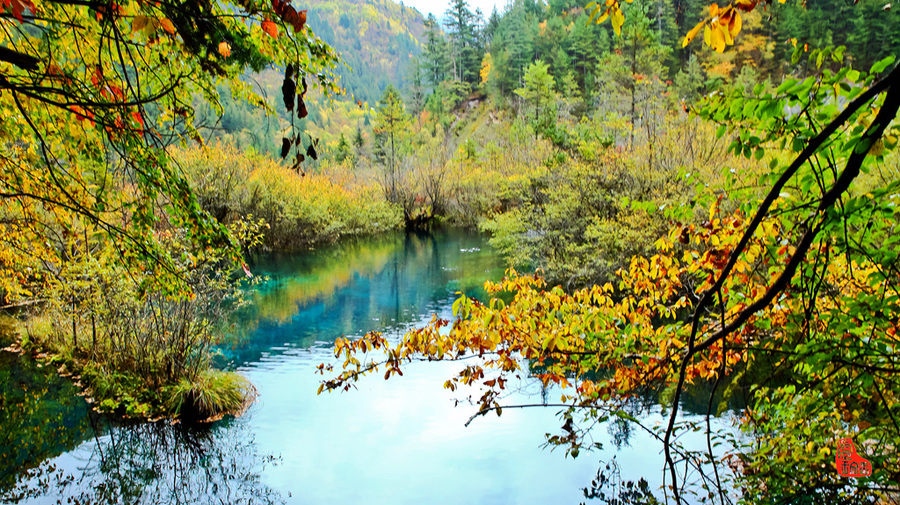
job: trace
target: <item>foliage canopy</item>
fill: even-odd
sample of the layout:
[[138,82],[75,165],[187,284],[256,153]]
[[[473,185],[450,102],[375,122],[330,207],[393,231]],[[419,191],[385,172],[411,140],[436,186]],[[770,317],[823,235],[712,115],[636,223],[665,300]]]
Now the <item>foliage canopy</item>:
[[3,141],[0,159],[0,213],[3,231],[0,264],[0,293],[8,302],[27,297],[69,257],[83,254],[98,240],[111,240],[125,263],[154,272],[153,280],[168,291],[188,291],[172,256],[159,239],[161,229],[176,230],[198,249],[223,248],[238,261],[240,250],[225,228],[200,209],[188,184],[167,153],[169,146],[191,139],[203,143],[193,115],[192,97],[199,94],[215,106],[220,102],[216,84],[225,83],[233,94],[264,108],[266,103],[238,78],[245,72],[290,64],[328,90],[335,90],[328,74],[338,57],[305,26],[305,13],[280,0],[227,2],[82,2],[77,1],[4,2],[0,40],[0,110]]

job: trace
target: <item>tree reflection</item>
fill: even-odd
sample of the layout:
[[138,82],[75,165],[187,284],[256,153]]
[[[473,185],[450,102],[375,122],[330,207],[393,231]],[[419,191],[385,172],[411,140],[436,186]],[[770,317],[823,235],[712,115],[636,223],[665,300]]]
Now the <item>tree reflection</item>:
[[0,495],[15,484],[25,469],[34,467],[41,461],[72,449],[90,437],[91,430],[88,421],[88,405],[81,397],[77,396],[78,390],[71,382],[57,376],[55,367],[43,365],[26,356],[0,351]]
[[192,427],[161,422],[114,427],[69,455],[45,462],[27,473],[14,488],[0,496],[0,501],[14,503],[54,499],[59,503],[124,504],[184,504],[188,503],[257,504],[284,503],[279,494],[261,482],[260,475],[266,466],[276,464],[276,458],[258,454],[249,428],[237,421],[226,421],[213,426]]
[[614,456],[610,461],[605,463],[601,461],[596,477],[592,480],[590,486],[583,489],[584,497],[590,500],[599,500],[599,503],[610,505],[655,505],[660,503],[653,494],[647,481],[642,478],[636,482],[623,479]]

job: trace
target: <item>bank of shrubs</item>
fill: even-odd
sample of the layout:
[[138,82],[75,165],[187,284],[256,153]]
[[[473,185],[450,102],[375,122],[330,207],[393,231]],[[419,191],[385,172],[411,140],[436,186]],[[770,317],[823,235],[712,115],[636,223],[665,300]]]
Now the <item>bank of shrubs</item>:
[[[757,161],[729,155],[726,151],[728,140],[717,138],[714,126],[682,113],[659,112],[658,125],[650,131],[637,131],[633,148],[623,144],[603,145],[603,137],[591,142],[581,142],[578,152],[552,155],[540,161],[543,170],[532,173],[507,195],[505,208],[483,219],[479,227],[492,235],[491,242],[516,267],[526,270],[541,269],[549,282],[571,288],[605,282],[634,255],[652,255],[655,241],[677,222],[700,222],[710,203],[721,195],[725,178],[737,174],[753,182],[765,165]],[[593,120],[595,130],[608,132],[611,137],[628,138],[628,125],[600,117]]]
[[270,157],[241,151],[227,144],[214,144],[209,146],[174,150],[173,157],[191,181],[200,205],[219,221],[228,224],[244,219],[264,220],[266,226],[262,231],[262,246],[274,250],[293,250],[306,248],[318,243],[332,241],[348,235],[370,234],[396,228],[401,225],[401,215],[398,209],[384,200],[374,182],[337,164],[325,170],[292,170]]
[[[75,375],[85,389],[87,398],[99,411],[137,418],[169,416],[200,420],[238,412],[252,400],[255,389],[237,373],[215,370],[211,366],[212,349],[231,329],[228,322],[230,314],[245,303],[243,285],[250,279],[233,266],[222,251],[193,249],[175,229],[158,232],[162,242],[173,256],[180,281],[174,285],[160,285],[157,273],[124,265],[115,245],[103,240],[69,239],[67,260],[53,270],[42,290],[46,302],[25,319],[20,332],[19,344],[23,350],[38,353],[64,375]],[[255,224],[243,223],[232,230],[235,238],[249,246],[255,242]]]

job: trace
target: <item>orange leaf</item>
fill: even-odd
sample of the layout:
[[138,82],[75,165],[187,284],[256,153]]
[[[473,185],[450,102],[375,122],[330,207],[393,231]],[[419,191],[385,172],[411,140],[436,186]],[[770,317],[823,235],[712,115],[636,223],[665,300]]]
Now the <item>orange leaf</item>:
[[712,3],[714,4],[709,5],[709,16],[713,18],[717,16],[719,9],[717,3]]
[[222,56],[226,58],[230,56],[231,54],[231,48],[229,44],[227,42],[223,41],[218,46],[218,51]]
[[159,22],[159,26],[166,32],[171,35],[174,35],[176,31],[172,21],[167,18],[162,18]]
[[89,111],[88,111],[77,105],[70,106],[70,109],[76,116],[79,120],[84,121],[89,121],[92,127],[94,123],[93,118],[93,114]]
[[725,8],[727,9],[723,9],[721,15],[720,15],[718,20],[719,24],[725,26],[729,24],[731,20],[730,8]]
[[267,19],[268,20],[263,21],[261,25],[262,30],[273,38],[277,38],[278,34],[278,30],[277,25],[273,22]]

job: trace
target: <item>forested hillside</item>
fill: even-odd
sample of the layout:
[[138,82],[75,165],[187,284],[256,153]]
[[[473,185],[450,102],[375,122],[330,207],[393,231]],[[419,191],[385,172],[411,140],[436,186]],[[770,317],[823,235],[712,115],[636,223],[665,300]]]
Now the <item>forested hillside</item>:
[[[354,134],[357,128],[370,125],[371,108],[387,86],[405,87],[411,76],[410,67],[420,52],[425,28],[424,19],[419,12],[389,0],[352,0],[336,2],[317,0],[307,4],[307,20],[318,36],[333,48],[342,62],[334,68],[335,82],[342,87],[341,95],[325,94],[318,88],[311,89],[307,98],[309,114],[306,118],[293,118],[293,122],[313,138],[321,139],[322,145],[336,145],[341,133],[348,137]],[[281,145],[279,134],[291,124],[291,115],[285,109],[281,98],[282,70],[267,69],[245,75],[243,79],[262,95],[272,110],[268,116],[264,109],[232,96],[224,86],[219,88],[222,109],[218,111],[205,105],[198,96],[194,104],[201,116],[199,123],[205,127],[206,138],[219,140],[277,157]]]
[[389,0],[350,0],[334,1],[316,0],[309,3],[308,19],[312,26],[316,26],[318,35],[338,52],[346,66],[336,69],[341,78],[340,82],[353,102],[357,100],[373,104],[389,84],[399,87],[405,85],[410,62],[421,52],[422,36],[424,32],[424,19],[418,11]]

